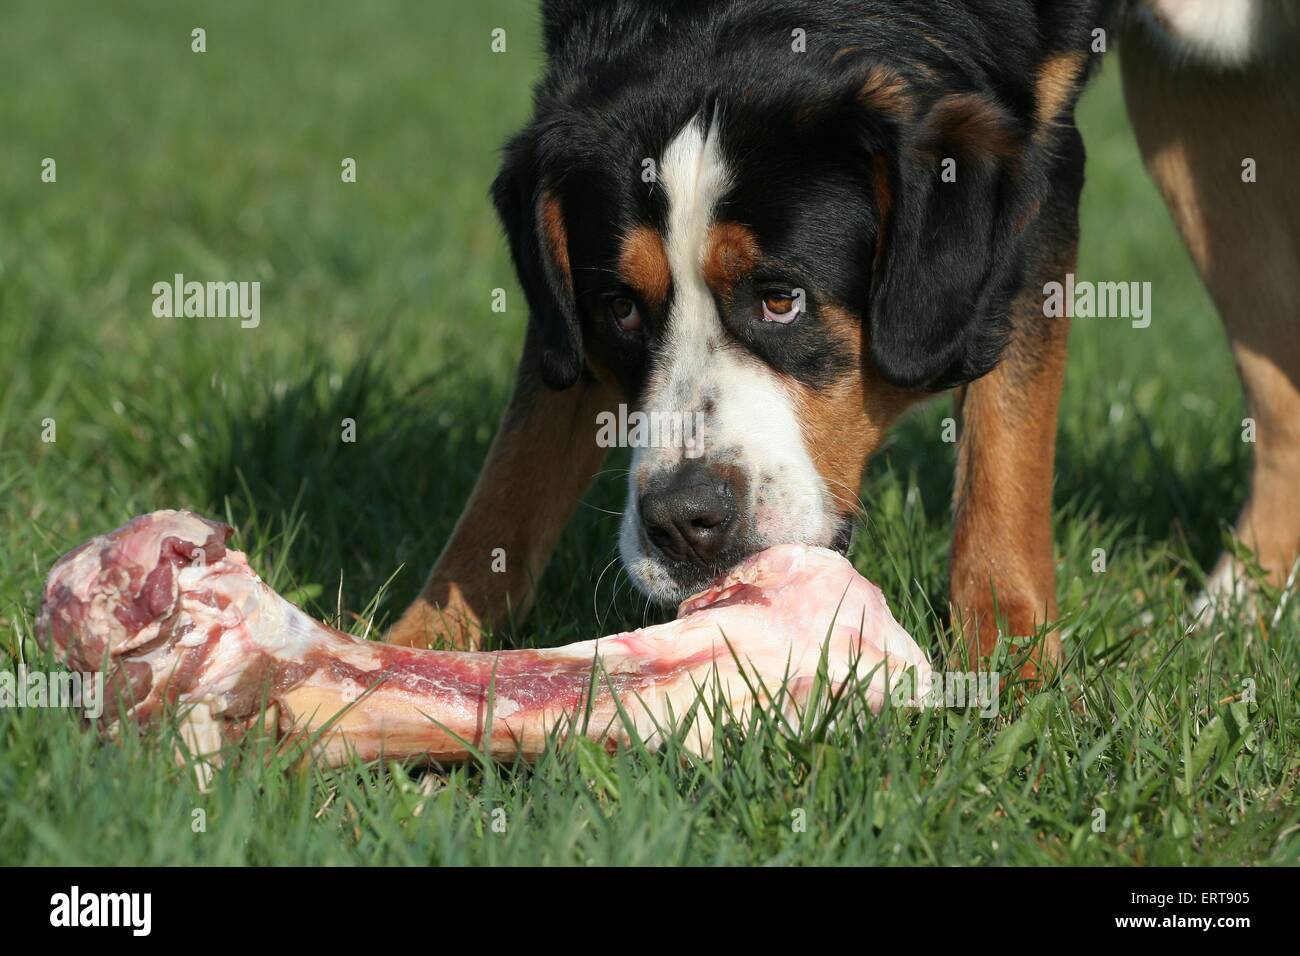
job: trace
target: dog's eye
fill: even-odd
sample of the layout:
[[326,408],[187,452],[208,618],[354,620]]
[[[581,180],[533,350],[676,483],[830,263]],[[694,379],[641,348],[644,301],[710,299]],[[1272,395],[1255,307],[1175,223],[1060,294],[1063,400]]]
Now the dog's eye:
[[641,327],[641,318],[636,304],[631,298],[619,296],[608,299],[606,308],[615,325],[623,332],[635,331]]
[[803,310],[803,297],[798,289],[791,292],[769,292],[764,296],[762,304],[762,321],[788,324],[794,321]]

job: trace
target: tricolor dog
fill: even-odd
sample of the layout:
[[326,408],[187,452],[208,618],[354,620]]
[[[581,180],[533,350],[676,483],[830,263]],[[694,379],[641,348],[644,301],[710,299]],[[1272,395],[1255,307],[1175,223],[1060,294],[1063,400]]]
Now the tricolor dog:
[[[621,406],[701,423],[698,447],[658,441],[634,448],[617,546],[630,577],[647,596],[674,603],[757,549],[789,541],[846,549],[858,512],[862,469],[892,424],[911,404],[954,389],[960,414],[950,598],[970,648],[987,655],[999,634],[1029,635],[1056,617],[1050,514],[1057,404],[1063,380],[1069,317],[1045,314],[1045,289],[1073,277],[1085,154],[1072,110],[1107,46],[1123,46],[1127,99],[1146,159],[1225,318],[1261,430],[1252,494],[1238,531],[1272,574],[1286,576],[1300,541],[1300,499],[1291,481],[1300,469],[1300,336],[1295,335],[1298,186],[1289,175],[1299,134],[1296,85],[1272,76],[1294,62],[1294,7],[1288,3],[1155,0],[1127,5],[1098,0],[551,0],[543,4],[547,61],[530,123],[508,143],[493,195],[531,313],[515,392],[465,513],[419,598],[389,635],[397,643],[475,645],[481,630],[522,612],[560,531],[605,455],[597,424]],[[1242,191],[1238,173],[1243,149],[1275,173]],[[1060,643],[1049,633],[1031,670],[1057,658]],[[490,570],[493,548],[511,555],[507,573]]]

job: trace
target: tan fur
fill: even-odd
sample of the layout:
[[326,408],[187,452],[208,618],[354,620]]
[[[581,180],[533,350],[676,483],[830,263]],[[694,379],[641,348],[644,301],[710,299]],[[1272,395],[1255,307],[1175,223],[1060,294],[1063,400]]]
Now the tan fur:
[[873,267],[872,276],[877,279],[881,274],[880,266],[885,248],[885,239],[893,202],[893,193],[889,177],[886,159],[882,153],[876,152],[871,158],[874,192],[878,218],[876,246],[873,258]]
[[[596,415],[614,408],[621,398],[615,388],[583,379],[565,391],[553,391],[537,382],[535,346],[530,341],[521,360],[516,388],[469,501],[419,597],[385,637],[388,642],[421,647],[446,644],[459,649],[478,648],[485,628],[494,630],[526,614],[532,602],[534,585],[545,567],[563,527],[604,458],[605,449],[596,446]],[[493,571],[493,550],[504,549],[506,572]]]
[[719,222],[710,227],[706,243],[702,271],[706,282],[713,291],[724,298],[729,298],[734,284],[742,277],[753,269],[760,259],[761,253],[755,236],[749,228],[734,222]]
[[[1064,376],[1069,320],[1043,318],[1040,290],[1032,283],[1013,303],[1013,320],[1020,329],[997,368],[959,391],[958,405],[962,421],[956,474],[950,593],[956,623],[972,661],[993,653],[1002,616],[1012,636],[1027,636],[1056,615],[1051,509],[1057,412]],[[1060,638],[1052,631],[1021,673],[1032,681],[1059,664]],[[1055,278],[1062,279],[1074,266],[1074,249],[1065,250]]]
[[[1249,494],[1235,531],[1255,553],[1273,584],[1284,584],[1300,552],[1300,187],[1294,170],[1300,151],[1300,68],[1251,68],[1232,72],[1185,62],[1175,69],[1145,31],[1135,28],[1121,38],[1125,98],[1143,156],[1227,328],[1257,435]],[[1220,586],[1229,584],[1238,571],[1225,554],[1213,576]],[[1249,157],[1257,161],[1258,182],[1242,183],[1242,160]],[[1241,423],[1225,419],[1223,427],[1237,433]]]
[[912,93],[905,79],[896,71],[881,65],[873,65],[858,95],[858,101],[871,110],[877,111],[897,121],[905,121],[911,118],[915,110],[915,105]]
[[966,158],[1004,158],[1014,156],[1018,151],[1008,115],[1000,105],[978,94],[971,93],[948,94],[937,100],[932,110],[931,121],[945,142]]
[[671,286],[672,274],[661,237],[654,229],[646,226],[637,226],[624,237],[619,260],[619,271],[622,281],[640,294],[645,303],[653,308],[661,308],[667,300]]
[[858,492],[866,462],[879,446],[891,425],[908,406],[922,397],[919,393],[899,389],[884,381],[862,354],[863,320],[840,307],[828,306],[823,309],[823,319],[841,343],[849,347],[855,360],[855,370],[830,385],[811,388],[791,379],[787,384],[800,423],[804,442],[818,472],[837,501],[841,514],[858,510]]
[[1035,118],[1041,134],[1051,125],[1066,106],[1078,85],[1079,78],[1088,58],[1084,53],[1075,51],[1056,54],[1047,58],[1039,65],[1035,87],[1036,93],[1036,103]]
[[542,231],[550,252],[554,257],[568,290],[573,293],[573,281],[569,260],[567,234],[561,204],[552,192],[544,190],[540,200],[540,219]]

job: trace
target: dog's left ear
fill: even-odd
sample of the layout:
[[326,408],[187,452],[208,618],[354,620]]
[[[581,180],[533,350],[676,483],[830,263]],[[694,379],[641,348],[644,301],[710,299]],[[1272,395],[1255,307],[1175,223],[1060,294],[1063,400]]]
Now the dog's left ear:
[[530,308],[529,321],[540,348],[540,370],[543,383],[554,389],[564,389],[576,384],[583,367],[582,334],[575,301],[563,207],[559,194],[548,185],[540,168],[536,138],[531,130],[525,130],[507,144],[502,167],[491,188],[495,206],[507,235],[515,268]]
[[868,313],[868,340],[871,357],[883,377],[896,386],[937,390],[965,383],[986,373],[996,364],[1008,335],[1010,299],[1016,288],[1024,257],[1016,221],[1031,204],[1023,194],[1032,187],[1018,161],[1021,157],[1018,131],[1012,117],[995,102],[978,93],[943,94],[926,107],[914,106],[900,86],[877,83],[875,95],[894,107],[892,148],[876,152],[876,199],[881,217]]

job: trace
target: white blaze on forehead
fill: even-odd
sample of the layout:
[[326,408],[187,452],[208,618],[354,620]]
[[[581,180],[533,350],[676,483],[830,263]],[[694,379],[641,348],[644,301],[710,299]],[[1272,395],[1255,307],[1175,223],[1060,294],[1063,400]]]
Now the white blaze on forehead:
[[710,352],[722,333],[711,292],[704,279],[702,263],[714,210],[731,182],[722,153],[716,113],[706,129],[701,116],[694,117],[667,147],[661,160],[659,180],[666,196],[668,213],[665,249],[673,279],[673,299],[668,326],[668,338],[652,372],[646,404],[679,405],[688,395],[676,393],[706,369]]
[[683,280],[689,275],[693,285],[707,293],[701,269],[703,251],[716,206],[730,184],[730,175],[722,155],[717,113],[705,131],[701,116],[694,117],[667,147],[662,158],[659,180],[667,196],[668,212],[668,257],[675,276]]
[[[835,523],[826,489],[806,450],[790,392],[779,376],[735,342],[728,343],[711,288],[705,282],[703,264],[716,209],[733,181],[722,151],[717,113],[707,122],[697,115],[675,136],[662,155],[657,178],[668,205],[665,250],[674,281],[665,338],[654,355],[643,402],[644,411],[688,416],[704,410],[702,438],[705,465],[725,463],[739,469],[748,479],[748,498],[735,503],[747,534],[763,543],[795,542],[829,545]],[[629,486],[630,496],[619,541],[626,566],[647,591],[661,591],[662,575],[640,545],[637,503],[643,482],[676,468],[686,455],[681,447],[643,447],[634,450]]]

